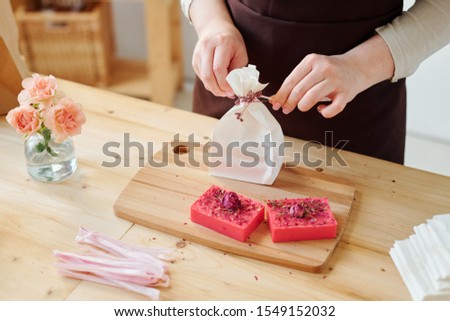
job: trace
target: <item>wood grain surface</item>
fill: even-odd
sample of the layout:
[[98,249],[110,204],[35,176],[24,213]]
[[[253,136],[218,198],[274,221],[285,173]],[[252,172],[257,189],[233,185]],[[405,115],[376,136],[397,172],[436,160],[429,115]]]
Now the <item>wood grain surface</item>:
[[[140,170],[123,191],[114,205],[116,215],[127,220],[222,251],[311,272],[321,272],[334,251],[343,233],[348,220],[355,192],[354,185],[348,181],[320,174],[313,169],[298,167],[288,168],[284,166],[275,182],[272,186],[254,184],[241,181],[210,176],[203,160],[203,148],[199,147],[185,153],[174,153],[173,150],[185,150],[180,148],[168,149],[167,165],[162,167],[148,166]],[[333,239],[315,240],[296,242],[273,243],[266,222],[259,225],[246,242],[240,242],[192,222],[190,218],[190,207],[199,196],[213,184],[247,196],[261,202],[272,199],[307,197],[327,197],[338,224],[337,237]],[[154,158],[161,161],[162,157],[160,151]]]
[[[406,238],[413,233],[413,226],[420,224],[436,214],[450,212],[450,178],[344,151],[339,152],[347,165],[326,164],[328,149],[311,148],[311,159],[324,161],[318,172],[301,165],[303,175],[308,174],[348,180],[355,185],[356,192],[348,222],[340,241],[322,273],[312,273],[221,251],[187,240],[183,249],[176,246],[183,238],[127,221],[114,215],[113,205],[134,176],[141,170],[136,147],[130,151],[131,165],[109,168],[101,165],[105,161],[112,161],[102,150],[107,142],[121,142],[121,147],[114,150],[123,158],[124,133],[129,133],[131,140],[145,144],[150,141],[154,143],[156,153],[162,143],[172,141],[176,133],[185,138],[194,133],[197,141],[205,144],[217,120],[165,106],[61,80],[61,89],[70,97],[83,105],[87,118],[82,134],[74,138],[79,164],[78,172],[69,180],[60,184],[45,184],[32,181],[26,171],[23,150],[23,138],[0,116],[1,155],[0,202],[0,274],[0,300],[147,300],[146,297],[116,288],[62,277],[53,266],[52,249],[79,252],[74,240],[80,225],[134,245],[174,248],[176,259],[169,267],[171,282],[170,287],[161,289],[161,300],[412,300],[389,254],[394,241]],[[293,151],[301,151],[307,142],[287,137],[294,144]],[[160,209],[169,213],[174,205],[170,203]],[[195,193],[201,193],[200,185]]]

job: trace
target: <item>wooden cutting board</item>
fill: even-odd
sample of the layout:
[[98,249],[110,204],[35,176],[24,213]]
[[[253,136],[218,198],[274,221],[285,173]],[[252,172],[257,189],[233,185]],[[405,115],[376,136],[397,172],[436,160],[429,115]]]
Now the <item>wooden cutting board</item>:
[[[326,264],[336,247],[343,233],[348,220],[355,192],[354,185],[350,182],[330,176],[320,170],[301,167],[283,167],[273,186],[266,186],[209,176],[207,166],[196,167],[189,164],[188,157],[201,163],[202,155],[200,147],[191,153],[170,153],[167,166],[161,167],[145,167],[140,170],[122,192],[114,205],[115,214],[119,217],[166,233],[222,251],[311,272],[320,272]],[[192,222],[190,218],[190,205],[213,184],[234,191],[260,201],[271,199],[314,196],[328,197],[331,208],[338,222],[337,239],[307,241],[283,243],[273,243],[266,223],[261,224],[251,235],[247,242],[240,242],[225,236]],[[161,154],[157,153],[156,159],[161,159]],[[177,150],[183,152],[183,148]]]

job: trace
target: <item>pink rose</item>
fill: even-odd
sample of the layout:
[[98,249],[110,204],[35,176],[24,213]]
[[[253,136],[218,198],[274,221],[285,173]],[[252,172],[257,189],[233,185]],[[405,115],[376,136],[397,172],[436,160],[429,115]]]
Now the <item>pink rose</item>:
[[7,122],[13,127],[15,128],[17,132],[21,134],[30,135],[36,133],[39,129],[41,125],[41,120],[39,116],[39,112],[31,106],[27,105],[23,105],[15,108],[9,111],[6,117]]
[[56,142],[62,142],[70,136],[73,136],[81,133],[81,127],[86,122],[86,118],[81,105],[74,102],[69,98],[65,97],[58,101],[57,105],[49,108],[43,113],[44,125],[51,130]]
[[38,74],[34,73],[32,78],[27,78],[22,81],[22,85],[24,89],[19,95],[18,99],[20,103],[42,103],[47,106],[51,104],[51,100],[55,97],[58,85],[55,77],[51,75],[47,77],[42,77]]

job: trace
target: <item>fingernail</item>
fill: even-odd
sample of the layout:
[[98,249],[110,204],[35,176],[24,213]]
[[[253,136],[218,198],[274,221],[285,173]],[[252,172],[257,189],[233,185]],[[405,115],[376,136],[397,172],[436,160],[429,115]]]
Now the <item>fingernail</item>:
[[281,108],[281,104],[278,102],[274,102],[273,104],[273,108],[276,112],[277,111]]
[[317,110],[320,114],[324,108],[324,106],[322,105],[320,106],[319,107],[318,105]]
[[289,109],[284,107],[282,110],[285,115],[286,113],[286,115],[290,113]]
[[236,95],[232,92],[228,91],[226,93],[227,97],[232,98],[236,97],[234,96]]

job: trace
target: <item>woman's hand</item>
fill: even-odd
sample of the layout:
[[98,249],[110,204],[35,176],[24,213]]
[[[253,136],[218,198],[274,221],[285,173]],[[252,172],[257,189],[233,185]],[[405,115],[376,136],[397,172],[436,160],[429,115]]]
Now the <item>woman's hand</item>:
[[195,0],[190,7],[190,17],[198,35],[199,39],[194,50],[192,65],[195,72],[202,81],[206,89],[210,91],[216,96],[229,97],[233,97],[234,94],[226,79],[229,72],[234,69],[243,67],[248,64],[248,57],[244,41],[241,34],[234,25],[224,0]]
[[222,96],[233,97],[234,94],[226,79],[229,72],[234,69],[243,67],[248,64],[248,58],[246,48],[242,37],[240,33],[234,26],[227,23],[220,23],[208,28],[206,33],[199,35],[199,40],[194,50],[192,64],[194,71],[204,84],[205,88],[217,96]]
[[327,106],[319,104],[318,111],[326,118],[331,118],[342,112],[347,104],[359,93],[381,81],[391,78],[394,72],[394,64],[389,49],[384,41],[380,36],[376,35],[360,45],[342,55],[330,56],[311,54],[305,57],[286,79],[277,93],[271,97],[273,108],[278,111],[281,107],[285,114],[292,112],[296,107],[301,111],[305,112],[309,110],[317,103],[325,99],[333,101]]

